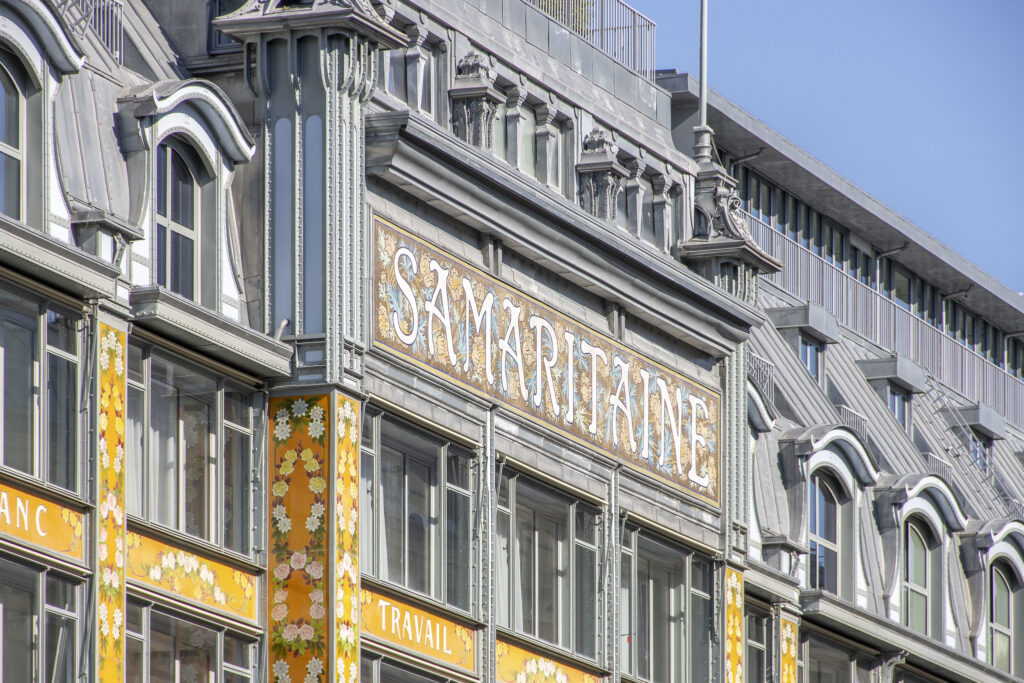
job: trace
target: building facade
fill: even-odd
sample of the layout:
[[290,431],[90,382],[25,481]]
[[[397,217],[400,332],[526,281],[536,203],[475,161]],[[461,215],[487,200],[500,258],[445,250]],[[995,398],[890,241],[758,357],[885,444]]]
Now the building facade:
[[653,70],[654,25],[622,3],[471,0],[0,0],[1,192],[0,197],[0,681],[296,682],[637,682],[1002,681],[1024,676],[1024,301],[713,91],[701,124],[698,82],[688,75]]

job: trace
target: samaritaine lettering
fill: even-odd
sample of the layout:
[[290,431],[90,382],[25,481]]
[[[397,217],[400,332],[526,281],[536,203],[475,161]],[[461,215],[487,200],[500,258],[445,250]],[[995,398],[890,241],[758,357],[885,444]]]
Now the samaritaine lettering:
[[377,222],[377,340],[388,347],[613,454],[663,475],[718,503],[718,398],[717,394],[538,303],[481,272],[450,257],[411,236]]

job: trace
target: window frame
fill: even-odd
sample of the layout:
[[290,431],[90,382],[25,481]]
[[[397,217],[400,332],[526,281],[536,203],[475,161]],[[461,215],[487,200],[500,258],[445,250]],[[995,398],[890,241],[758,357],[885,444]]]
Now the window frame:
[[[801,362],[805,368],[815,381],[820,382],[822,377],[825,345],[816,339],[802,332],[799,337],[799,354]],[[814,368],[810,367],[813,360]]]
[[[577,594],[580,581],[578,573],[578,557],[581,551],[593,552],[594,586],[601,574],[604,557],[602,557],[604,513],[599,506],[553,487],[520,471],[503,467],[500,473],[496,495],[496,540],[500,535],[503,514],[508,519],[507,615],[508,623],[503,623],[496,609],[495,620],[498,626],[524,638],[531,639],[591,662],[597,661],[600,616],[595,609],[594,615],[595,628],[591,654],[583,650],[583,645],[578,639],[578,615]],[[529,486],[536,494],[562,500],[566,507],[566,538],[558,550],[559,558],[565,554],[564,585],[558,587],[559,594],[553,613],[557,643],[540,636],[540,624],[537,607],[541,592],[538,588],[540,546],[537,534],[533,534],[532,545],[534,564],[532,575],[534,624],[532,633],[517,625],[525,621],[521,596],[519,522],[518,515],[520,486]],[[593,515],[595,543],[578,539],[578,517],[581,510]],[[502,561],[499,548],[495,553],[494,562],[496,569]],[[495,578],[495,591],[505,591]]]
[[[767,609],[751,605],[748,597],[745,617],[744,634],[746,645],[744,664],[744,669],[748,677],[744,678],[752,683],[769,683],[771,679],[770,675],[773,665],[773,628],[774,624],[771,612]],[[763,663],[763,676],[758,677],[752,665],[755,654],[759,654]],[[756,631],[752,627],[752,620],[760,621],[762,628],[762,640],[758,641],[751,636]]]
[[0,152],[18,161],[18,210],[17,215],[4,212],[0,212],[17,221],[25,222],[27,195],[27,151],[26,146],[28,117],[27,106],[28,95],[23,86],[23,81],[6,63],[7,59],[14,59],[7,51],[3,49],[0,53],[0,69],[13,86],[18,102],[18,148],[14,147],[0,139]]
[[[838,597],[842,596],[845,577],[842,569],[843,561],[845,510],[848,497],[836,478],[826,471],[819,469],[810,475],[808,482],[808,546],[810,550],[808,555],[807,584],[810,589],[830,593]],[[834,519],[836,541],[830,541],[820,532],[821,526],[815,527],[815,521],[821,523],[818,504],[818,499],[823,488],[831,497],[835,507]],[[825,557],[830,550],[835,556],[835,577],[826,577],[826,583],[830,578],[834,582],[835,590],[829,590],[827,583],[823,585],[816,569],[820,564],[817,549],[822,550]]]
[[[257,543],[253,530],[262,496],[251,488],[256,474],[256,425],[261,417],[255,400],[256,390],[211,369],[184,358],[160,345],[129,340],[127,365],[129,369],[126,379],[126,459],[133,459],[133,465],[126,468],[128,472],[141,471],[139,482],[128,482],[128,493],[139,491],[139,509],[127,512],[129,516],[187,538],[191,541],[213,546],[219,550],[251,559],[255,556]],[[183,425],[180,417],[177,432],[178,436],[176,512],[177,522],[173,527],[158,521],[152,476],[152,396],[153,386],[152,367],[154,355],[161,361],[197,374],[213,383],[215,396],[210,421],[212,428],[207,433],[207,461],[205,469],[208,479],[206,536],[198,536],[188,531],[184,498],[186,488]],[[226,493],[234,488],[227,480],[225,469],[227,437],[229,431],[248,436],[248,476],[244,484],[252,492],[244,508],[248,516],[248,534],[244,538],[244,549],[227,546],[225,525],[228,515]],[[246,393],[250,398],[248,405],[249,427],[228,420],[225,407],[227,393]],[[142,393],[142,413],[138,426],[142,434],[141,452],[136,456],[128,451],[139,446],[132,437],[130,430],[134,424],[129,413],[132,391]],[[136,348],[139,352],[141,381],[135,379],[131,356]]]
[[[638,583],[641,543],[660,547],[660,551],[673,554],[681,560],[679,564],[682,580],[672,588],[679,591],[678,601],[675,607],[680,610],[673,632],[668,639],[669,644],[680,649],[667,655],[670,667],[669,678],[674,683],[696,683],[703,680],[693,669],[692,654],[699,642],[690,636],[700,631],[692,624],[696,601],[703,600],[709,616],[714,619],[715,568],[711,558],[634,524],[623,523],[618,548],[620,567],[620,583],[616,588],[619,593],[620,620],[616,647],[622,652],[624,637],[628,642],[628,663],[620,665],[622,680],[647,682],[654,679],[638,671],[640,642],[637,620],[639,587]],[[707,568],[708,590],[701,590],[694,587],[694,578],[699,562]],[[713,648],[709,629],[707,642],[707,666],[714,667]],[[630,563],[628,588],[624,586],[626,571],[623,567],[627,555]],[[629,590],[628,607],[623,593]],[[648,617],[653,619],[653,609]]]
[[910,413],[911,409],[912,393],[892,382],[888,382],[886,387],[887,399],[887,403],[890,413],[901,427],[905,430],[909,428],[911,417]]
[[[912,515],[903,522],[902,559],[901,624],[927,637],[936,638],[941,630],[939,623],[942,617],[942,606],[939,601],[942,589],[940,573],[936,567],[942,543],[930,525],[918,516]],[[924,549],[924,567],[925,585],[918,585],[910,576],[911,570],[911,536],[912,532],[920,541]],[[925,612],[924,621],[926,630],[922,631],[910,624],[910,599],[911,594],[924,598]]]
[[[31,423],[29,439],[30,453],[30,470],[26,471],[6,462],[4,435],[6,431],[5,421],[6,383],[5,348],[0,344],[0,470],[11,473],[17,477],[28,477],[48,488],[52,487],[77,497],[82,497],[84,471],[82,467],[83,420],[87,415],[80,401],[80,395],[85,368],[82,359],[85,337],[86,319],[80,312],[63,303],[4,282],[0,286],[0,295],[5,294],[18,299],[28,307],[35,307],[30,391],[34,394],[29,407]],[[72,421],[74,436],[71,442],[70,463],[75,466],[70,488],[56,481],[51,471],[50,444],[51,413],[50,388],[52,381],[50,374],[51,357],[75,366],[75,383],[70,396],[65,396],[75,408],[75,415]],[[49,319],[51,313],[69,320],[73,325],[72,338],[75,350],[71,352],[51,343]]]
[[[142,680],[146,681],[150,680],[150,668],[152,653],[152,615],[154,610],[163,617],[198,628],[203,628],[216,634],[216,643],[213,659],[215,666],[214,680],[218,683],[223,683],[227,675],[248,677],[250,683],[256,683],[260,659],[261,642],[239,632],[232,631],[222,625],[211,622],[205,622],[188,614],[175,611],[156,603],[129,595],[126,601],[126,614],[124,624],[125,656],[125,667],[127,676],[127,650],[130,642],[142,645]],[[225,661],[225,638],[234,638],[247,644],[248,648],[249,669]],[[141,631],[132,630],[127,612],[132,609],[141,609]]]
[[[187,299],[198,303],[202,300],[201,273],[204,263],[202,251],[204,237],[203,230],[204,197],[206,184],[203,180],[205,170],[188,143],[178,140],[172,133],[158,143],[154,159],[155,168],[154,177],[155,190],[153,194],[153,282],[158,285]],[[173,172],[174,157],[180,158],[191,179],[193,228],[172,219],[172,190],[175,184]],[[191,275],[190,280],[191,294],[187,294],[172,286],[175,269],[181,264],[175,264],[173,254],[174,235],[191,241]],[[166,215],[160,213],[159,200],[162,188],[164,198]],[[161,283],[161,266],[164,273]],[[161,240],[161,228],[164,234]],[[164,183],[160,182],[162,174]]]
[[[361,572],[372,579],[446,608],[470,615],[477,614],[477,602],[472,590],[468,590],[468,604],[461,606],[452,601],[449,579],[448,525],[449,501],[456,496],[463,497],[468,513],[467,525],[463,532],[469,545],[477,520],[477,473],[480,454],[463,445],[386,411],[369,407],[364,413],[360,454],[360,505],[370,507],[360,515],[360,538]],[[431,556],[427,558],[427,565],[432,573],[427,579],[428,592],[424,592],[410,585],[408,579],[409,570],[407,525],[408,515],[403,517],[403,578],[401,582],[387,576],[385,564],[384,521],[382,461],[383,457],[383,421],[393,422],[399,429],[412,431],[419,437],[433,441],[436,447],[434,480],[431,484],[430,504],[437,515],[436,531],[427,533]],[[463,487],[449,480],[449,462],[454,456],[467,458],[467,485]],[[469,550],[466,577],[472,586],[473,551]],[[406,487],[403,498],[407,510],[409,492]],[[402,454],[407,461],[410,454]]]

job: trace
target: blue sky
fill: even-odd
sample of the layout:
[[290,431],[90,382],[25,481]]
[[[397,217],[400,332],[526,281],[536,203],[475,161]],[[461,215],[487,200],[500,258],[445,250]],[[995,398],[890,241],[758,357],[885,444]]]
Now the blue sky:
[[[1024,292],[1024,213],[1013,208],[1024,192],[1024,106],[1024,0],[709,0],[709,85],[880,200],[1014,289]],[[699,0],[626,0],[657,23],[657,66],[698,74]]]

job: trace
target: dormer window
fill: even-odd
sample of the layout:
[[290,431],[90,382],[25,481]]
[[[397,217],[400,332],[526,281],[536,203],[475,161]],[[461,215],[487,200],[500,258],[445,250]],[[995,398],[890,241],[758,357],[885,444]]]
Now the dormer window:
[[887,389],[889,409],[900,426],[906,429],[908,425],[908,415],[910,400],[910,393],[904,389],[889,381]]
[[823,353],[823,345],[816,340],[806,335],[801,335],[800,340],[800,355],[801,361],[811,375],[816,380],[820,380],[821,361],[821,357]]
[[836,485],[827,476],[819,474],[812,477],[810,483],[809,518],[809,546],[810,550],[808,580],[809,587],[835,594],[839,594],[840,539],[840,525],[841,504]]
[[156,231],[156,242],[155,267],[157,284],[190,299],[195,299],[196,281],[196,247],[198,240],[198,203],[199,188],[194,175],[181,152],[174,146],[166,143],[160,145],[157,152]]
[[941,611],[937,608],[940,592],[938,577],[940,571],[938,567],[938,544],[929,528],[918,520],[913,520],[906,523],[904,532],[903,624],[924,635],[934,636],[939,630],[937,626],[941,620]]

